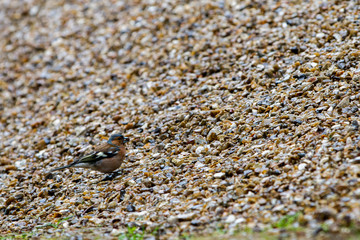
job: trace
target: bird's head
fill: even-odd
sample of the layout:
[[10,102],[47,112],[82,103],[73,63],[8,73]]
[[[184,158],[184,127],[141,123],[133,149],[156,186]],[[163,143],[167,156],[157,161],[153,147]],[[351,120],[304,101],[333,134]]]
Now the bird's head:
[[124,144],[129,141],[129,138],[125,137],[121,134],[115,134],[111,135],[108,141],[108,143],[118,145]]

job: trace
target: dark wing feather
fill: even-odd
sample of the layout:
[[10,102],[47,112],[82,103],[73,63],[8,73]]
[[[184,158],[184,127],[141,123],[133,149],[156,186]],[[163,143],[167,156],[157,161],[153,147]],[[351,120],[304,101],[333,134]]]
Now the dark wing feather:
[[75,162],[78,163],[93,163],[101,160],[105,158],[110,158],[118,154],[119,150],[119,148],[115,147],[109,147],[111,148],[107,148],[106,151],[96,151],[88,155],[84,156],[77,161]]

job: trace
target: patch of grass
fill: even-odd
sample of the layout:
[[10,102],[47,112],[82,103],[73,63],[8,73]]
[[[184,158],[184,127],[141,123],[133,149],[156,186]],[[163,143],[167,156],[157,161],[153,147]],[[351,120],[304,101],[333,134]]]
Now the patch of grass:
[[252,234],[254,232],[253,229],[247,226],[241,230],[243,232],[248,234]]
[[158,237],[159,233],[159,227],[156,227],[151,233],[151,235],[155,237],[156,239]]
[[35,227],[38,228],[42,228],[50,226],[56,229],[60,226],[60,224],[69,219],[73,217],[72,216],[68,216],[70,217],[67,217],[60,219],[55,223],[47,223],[41,226]]
[[354,234],[351,236],[350,236],[348,240],[359,240],[360,238],[360,232],[359,232],[355,234]]
[[145,234],[143,230],[139,233],[135,230],[137,230],[136,227],[128,227],[127,232],[122,234],[117,238],[120,240],[143,240]]
[[0,240],[12,240],[19,239],[24,240],[31,239],[33,234],[33,232],[24,232],[26,233],[16,234],[11,233],[4,236],[0,236]]
[[352,221],[349,227],[348,228],[350,232],[354,233],[354,235],[358,235],[360,240],[360,224],[356,224],[355,221]]
[[180,240],[191,240],[192,237],[188,234],[184,233],[180,235],[182,236],[179,237]]
[[273,224],[273,227],[278,228],[286,229],[288,230],[295,229],[297,228],[293,228],[294,223],[298,222],[299,217],[301,214],[302,213],[298,212],[295,214],[291,215],[287,215],[283,217],[277,222]]
[[224,227],[224,226],[219,225],[216,229],[216,233],[220,235],[223,235],[227,233],[227,231]]
[[272,235],[267,232],[255,232],[249,228],[245,228],[247,229],[239,230],[237,231],[232,234],[227,233],[225,234],[220,234],[215,231],[214,233],[208,235],[202,236],[193,236],[185,240],[219,240],[217,239],[226,240],[240,239],[243,240],[277,240],[280,238],[276,235]]
[[329,227],[326,223],[322,223],[321,226],[322,231],[326,233],[330,232],[329,231]]

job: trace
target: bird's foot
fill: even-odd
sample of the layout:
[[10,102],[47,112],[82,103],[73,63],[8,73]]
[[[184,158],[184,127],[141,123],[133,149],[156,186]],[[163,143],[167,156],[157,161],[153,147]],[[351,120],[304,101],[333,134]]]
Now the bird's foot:
[[118,172],[114,172],[110,173],[101,180],[100,182],[105,181],[111,181],[117,177],[117,176],[122,174],[122,172],[120,171],[116,171]]

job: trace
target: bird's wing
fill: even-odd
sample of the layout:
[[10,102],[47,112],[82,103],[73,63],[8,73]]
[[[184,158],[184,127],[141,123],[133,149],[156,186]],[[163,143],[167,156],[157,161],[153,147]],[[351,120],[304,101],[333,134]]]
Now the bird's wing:
[[86,155],[79,159],[76,163],[93,163],[101,160],[105,158],[110,158],[118,154],[119,152],[119,148],[114,147],[110,147],[110,148],[105,149],[102,151],[96,151],[88,155]]

